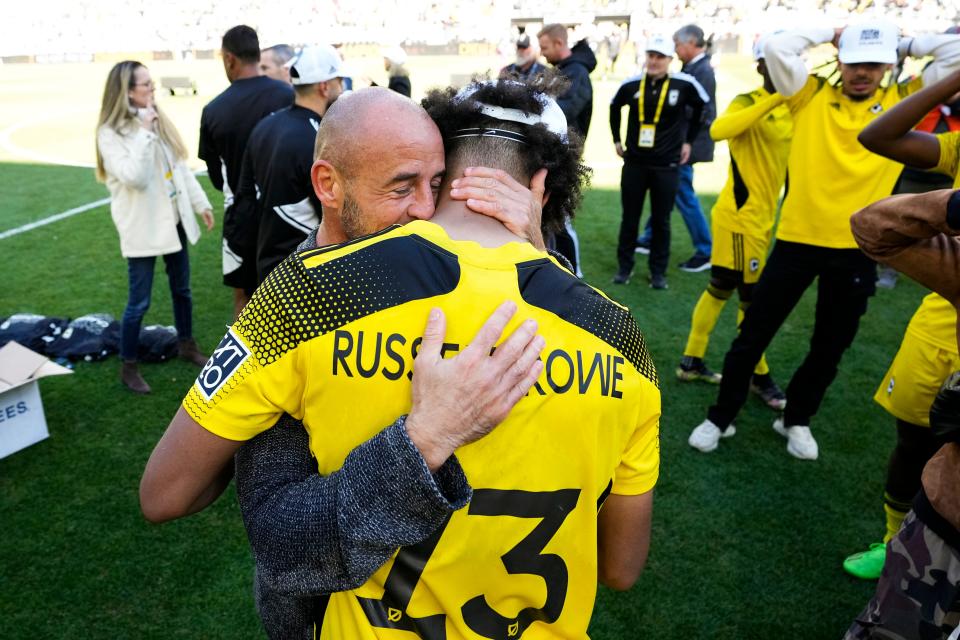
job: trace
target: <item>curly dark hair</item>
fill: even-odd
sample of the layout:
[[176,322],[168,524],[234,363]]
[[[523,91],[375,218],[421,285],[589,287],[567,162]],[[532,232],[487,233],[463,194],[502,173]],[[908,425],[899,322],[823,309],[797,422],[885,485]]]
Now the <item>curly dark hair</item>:
[[[551,195],[543,210],[542,225],[545,230],[556,231],[562,228],[566,217],[572,217],[582,197],[582,191],[589,181],[591,170],[581,163],[582,140],[574,130],[568,130],[568,142],[564,142],[542,124],[531,125],[495,119],[478,111],[477,103],[521,110],[528,114],[542,114],[543,106],[537,98],[537,93],[556,94],[566,80],[557,74],[544,74],[533,78],[528,84],[505,78],[487,82],[475,81],[469,87],[475,91],[465,100],[456,100],[456,88],[433,89],[421,103],[437,125],[443,137],[448,160],[448,172],[457,166],[484,165],[502,169],[518,177],[528,179],[540,168],[547,168],[546,191]],[[490,137],[473,136],[451,139],[456,132],[463,129],[488,127],[523,134],[525,143]]]

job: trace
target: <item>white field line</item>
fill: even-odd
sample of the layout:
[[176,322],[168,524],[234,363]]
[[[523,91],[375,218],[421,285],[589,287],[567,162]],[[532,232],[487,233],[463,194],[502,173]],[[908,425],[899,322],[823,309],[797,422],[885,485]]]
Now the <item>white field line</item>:
[[[107,197],[64,211],[30,223],[5,231],[0,232],[0,240],[20,234],[73,216],[84,212],[110,203],[111,198]],[[193,173],[198,176],[206,174],[206,170],[200,170]]]
[[40,220],[23,225],[6,231],[0,232],[0,240],[20,234],[52,223],[72,216],[104,205],[110,203],[110,198],[108,197],[76,207],[60,213],[49,216]]

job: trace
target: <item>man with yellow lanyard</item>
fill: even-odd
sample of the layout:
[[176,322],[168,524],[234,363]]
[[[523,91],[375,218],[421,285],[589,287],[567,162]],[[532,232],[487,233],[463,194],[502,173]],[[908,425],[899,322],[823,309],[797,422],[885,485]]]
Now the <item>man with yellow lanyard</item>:
[[[896,418],[897,442],[889,460],[884,491],[886,530],[882,543],[873,543],[867,551],[854,554],[845,559],[843,566],[848,573],[864,579],[878,579],[883,568],[887,543],[896,535],[920,487],[923,468],[942,443],[931,433],[929,417],[930,408],[943,381],[960,366],[957,343],[957,312],[952,303],[934,292],[925,297],[909,323],[898,351],[873,399]],[[911,96],[872,123],[859,136],[860,143],[873,152],[919,169],[930,169],[954,178],[953,188],[960,188],[960,132],[949,132],[936,135],[913,129],[932,109],[946,102],[960,90],[960,72],[953,72],[943,79]]]
[[[679,166],[689,158],[692,143],[700,129],[702,109],[709,100],[707,93],[694,77],[681,73],[668,74],[668,67],[674,55],[674,43],[671,37],[656,35],[647,42],[645,73],[624,82],[612,100],[610,108],[610,124],[617,154],[624,159],[621,181],[622,216],[617,253],[619,269],[613,280],[614,284],[627,284],[632,273],[637,234],[646,194],[650,192],[652,234],[649,258],[650,286],[656,289],[667,289],[666,271],[669,260],[670,240],[670,217],[679,183]],[[629,107],[625,145],[621,141],[621,112],[624,105]]]
[[[929,35],[899,40],[897,26],[876,20],[840,29],[811,28],[772,35],[765,46],[765,60],[775,86],[784,97],[794,119],[794,135],[788,165],[791,186],[782,207],[776,242],[740,328],[740,332],[726,355],[717,402],[708,410],[707,419],[693,431],[726,433],[745,402],[754,366],[805,291],[818,280],[818,298],[811,348],[786,389],[787,403],[783,416],[774,422],[774,429],[788,439],[787,452],[798,459],[811,460],[818,458],[818,445],[808,428],[838,370],[839,361],[855,336],[869,297],[875,293],[876,265],[859,250],[848,223],[851,213],[890,194],[902,167],[897,163],[867,151],[855,140],[858,133],[887,109],[960,62],[960,40],[957,36]],[[831,42],[838,46],[840,81],[836,86],[819,76],[808,75],[802,55],[807,47]],[[922,79],[881,87],[884,78],[899,55],[934,56]]]

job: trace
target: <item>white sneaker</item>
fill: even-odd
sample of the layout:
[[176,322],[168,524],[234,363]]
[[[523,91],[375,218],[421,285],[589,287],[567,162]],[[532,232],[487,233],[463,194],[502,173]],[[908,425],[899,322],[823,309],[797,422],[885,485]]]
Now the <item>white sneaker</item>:
[[722,431],[711,420],[706,420],[694,429],[688,439],[688,444],[692,447],[706,453],[712,452],[717,448],[720,438],[727,438],[735,435],[736,431],[734,425],[730,424],[726,431]]
[[818,445],[811,432],[809,426],[805,426],[797,425],[786,428],[782,417],[775,419],[773,425],[773,429],[778,433],[788,439],[787,448],[788,453],[797,458],[803,460],[816,460],[818,457]]

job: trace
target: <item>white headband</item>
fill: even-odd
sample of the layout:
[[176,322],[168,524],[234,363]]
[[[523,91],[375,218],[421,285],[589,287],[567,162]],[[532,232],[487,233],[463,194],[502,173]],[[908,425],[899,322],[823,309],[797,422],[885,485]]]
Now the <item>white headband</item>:
[[[558,136],[564,144],[568,142],[568,133],[566,117],[555,100],[540,91],[534,95],[543,107],[543,112],[539,114],[527,113],[519,109],[500,107],[476,101],[478,111],[493,118],[504,121],[510,121],[528,125],[542,124],[552,133]],[[470,98],[482,85],[470,85],[459,92],[454,100],[460,102]],[[487,85],[493,85],[490,81]],[[514,83],[519,85],[523,83]]]

